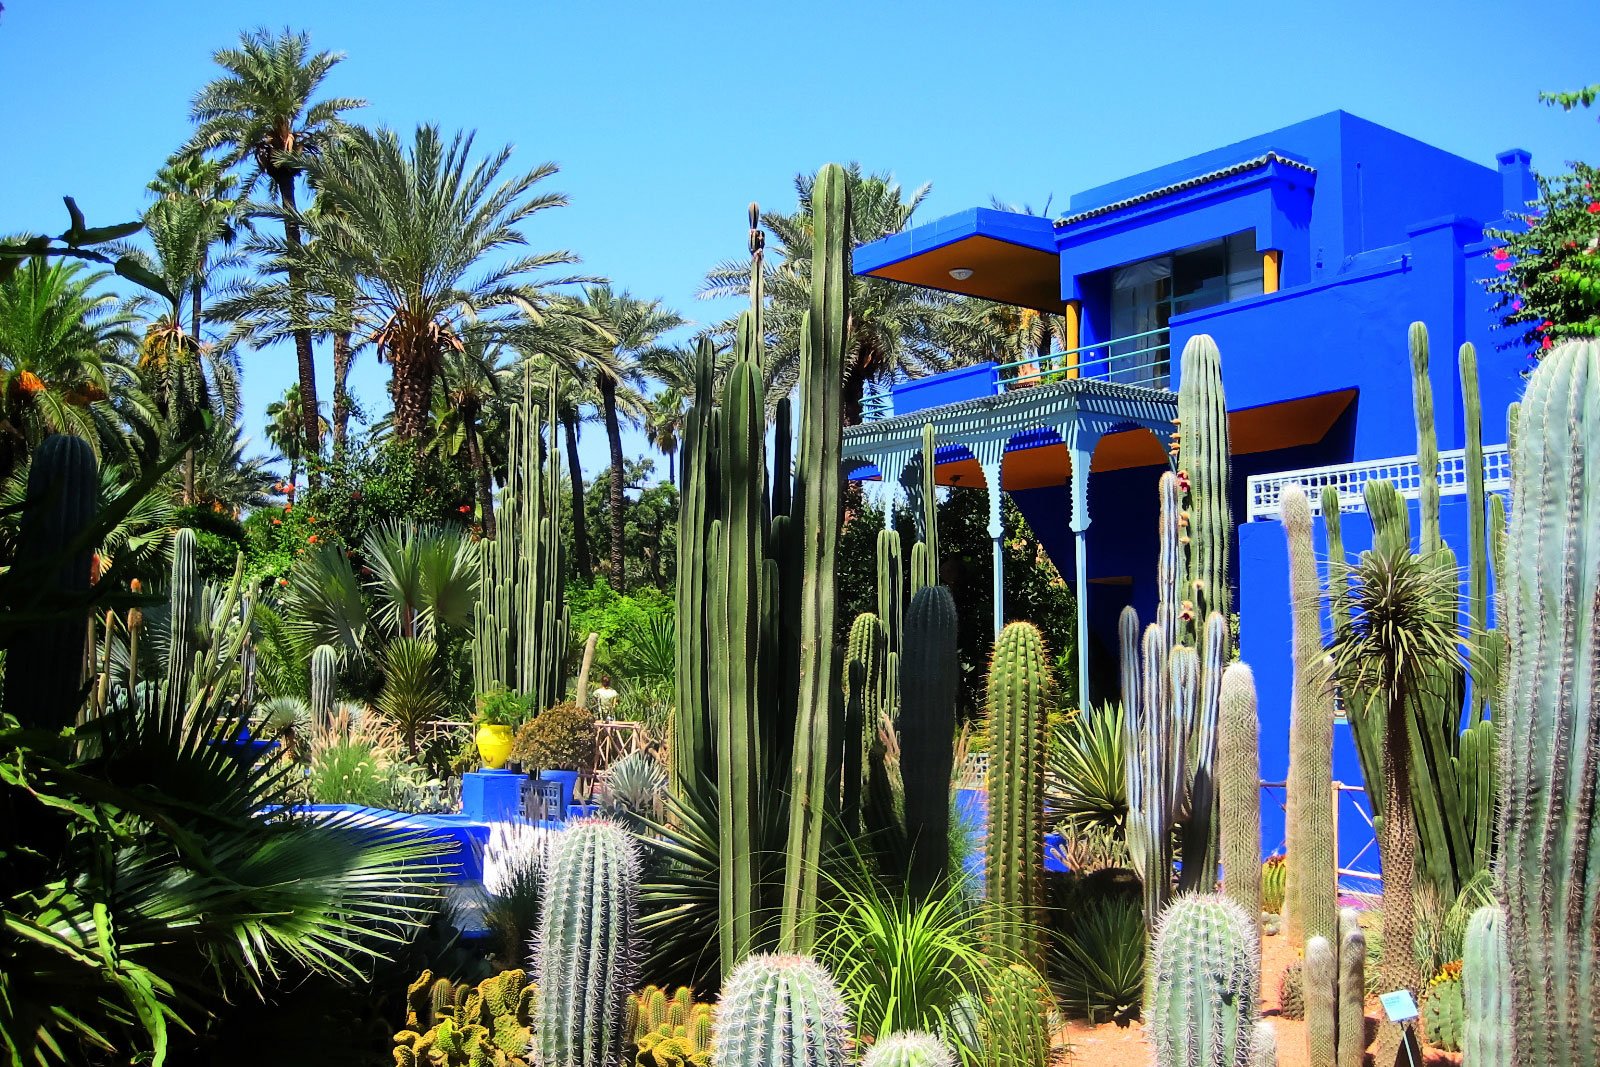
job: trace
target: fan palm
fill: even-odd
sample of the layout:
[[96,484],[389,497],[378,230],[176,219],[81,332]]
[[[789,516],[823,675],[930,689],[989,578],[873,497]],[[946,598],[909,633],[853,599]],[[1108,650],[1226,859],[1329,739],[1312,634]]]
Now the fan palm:
[[585,286],[581,301],[590,316],[612,336],[610,341],[595,340],[592,357],[583,367],[599,397],[600,409],[607,436],[610,460],[609,475],[609,564],[612,585],[619,591],[625,589],[625,504],[626,472],[621,440],[622,417],[634,421],[645,414],[645,405],[636,388],[644,379],[644,365],[659,358],[663,335],[685,324],[685,319],[656,300],[637,299],[626,291],[616,292],[608,285]]
[[293,644],[304,650],[307,658],[315,647],[326,644],[336,648],[344,659],[363,656],[369,623],[367,609],[360,582],[345,552],[333,545],[318,543],[296,561],[287,579],[283,605],[284,626]]
[[[360,99],[335,97],[314,99],[331,70],[344,58],[339,52],[313,52],[308,34],[257,30],[242,34],[238,48],[218,50],[212,57],[225,73],[202,88],[193,101],[190,113],[198,126],[186,150],[191,154],[216,154],[227,166],[248,165],[242,188],[247,194],[265,179],[280,207],[285,246],[296,251],[302,247],[302,217],[296,207],[296,183],[311,161],[344,133],[343,113],[365,105]],[[288,263],[287,300],[297,322],[293,334],[303,410],[302,425],[309,456],[320,455],[317,391],[311,329],[305,311],[305,279],[297,263]]]
[[466,627],[471,621],[477,593],[477,556],[472,542],[459,529],[391,521],[366,534],[361,550],[373,574],[368,584],[377,601],[376,620],[385,632],[403,638],[422,637],[437,641],[446,629]]
[[[968,314],[955,297],[889,280],[847,274],[849,306],[843,386],[844,418],[849,425],[860,421],[862,397],[867,383],[888,381],[903,375],[933,373],[973,361],[976,354],[951,351],[948,335]],[[801,319],[810,306],[810,275],[814,231],[812,211],[813,176],[802,174],[795,179],[799,208],[791,213],[763,212],[759,220],[776,243],[762,259],[762,286],[767,302],[764,325],[769,338],[768,399],[788,395],[798,378]],[[851,247],[904,231],[932,187],[925,184],[908,193],[887,174],[864,174],[858,162],[846,168],[851,202],[849,243]],[[703,298],[748,297],[752,264],[749,258],[721,263],[708,272],[700,294]],[[718,332],[731,333],[732,323],[725,323]]]
[[539,212],[566,204],[564,194],[534,190],[558,169],[549,162],[521,174],[505,175],[511,150],[507,147],[474,162],[472,135],[458,133],[447,140],[436,127],[423,125],[406,145],[393,130],[355,131],[333,165],[318,169],[319,194],[337,201],[341,210],[324,216],[320,240],[310,247],[283,249],[288,262],[302,262],[323,291],[351,296],[350,325],[371,337],[379,357],[391,363],[394,434],[401,440],[417,440],[426,434],[436,379],[446,351],[463,349],[467,323],[488,333],[556,313],[549,288],[578,279],[535,277],[542,269],[576,262],[571,252],[559,251],[513,254],[528,244],[521,226]]
[[98,455],[104,443],[122,438],[121,422],[126,418],[145,424],[154,414],[139,391],[137,378],[124,353],[137,344],[134,309],[100,288],[109,274],[73,261],[50,262],[35,257],[0,282],[0,478],[9,476],[45,435],[62,432],[86,439]]

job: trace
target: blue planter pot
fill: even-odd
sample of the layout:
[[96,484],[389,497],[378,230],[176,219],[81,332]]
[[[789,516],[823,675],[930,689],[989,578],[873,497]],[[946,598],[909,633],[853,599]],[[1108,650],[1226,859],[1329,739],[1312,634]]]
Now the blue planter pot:
[[575,787],[579,776],[579,772],[566,770],[546,770],[540,772],[539,777],[541,781],[550,781],[559,783],[561,788],[561,802],[558,810],[564,812],[572,805]]
[[599,806],[595,804],[582,804],[574,803],[567,806],[566,811],[567,819],[572,820],[593,817],[599,815]]

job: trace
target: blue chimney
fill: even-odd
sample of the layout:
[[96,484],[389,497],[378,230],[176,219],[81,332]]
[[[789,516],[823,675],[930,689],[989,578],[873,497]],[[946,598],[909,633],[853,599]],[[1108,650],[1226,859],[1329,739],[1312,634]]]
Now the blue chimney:
[[1528,203],[1538,197],[1538,190],[1531,166],[1531,153],[1522,149],[1511,149],[1497,155],[1502,189],[1502,209],[1508,214],[1521,214],[1526,212]]

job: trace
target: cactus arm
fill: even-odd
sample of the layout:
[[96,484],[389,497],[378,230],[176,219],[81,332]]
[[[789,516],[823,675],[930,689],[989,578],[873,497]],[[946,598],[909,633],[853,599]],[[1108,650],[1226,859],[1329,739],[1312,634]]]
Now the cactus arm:
[[1310,1067],[1335,1067],[1337,1054],[1337,1019],[1336,998],[1338,979],[1337,966],[1332,945],[1328,939],[1320,935],[1311,937],[1306,943],[1303,973],[1307,1044],[1307,1060]]
[[1469,664],[1473,690],[1469,726],[1482,721],[1493,687],[1490,645],[1495,640],[1488,630],[1488,586],[1489,556],[1486,529],[1486,503],[1483,473],[1482,412],[1475,346],[1469,343],[1461,345],[1458,361],[1463,399],[1466,492],[1468,528],[1468,608],[1469,634],[1474,652]]
[[1424,323],[1414,322],[1409,327],[1408,336],[1417,436],[1417,461],[1420,474],[1419,501],[1421,536],[1420,547],[1424,555],[1436,550],[1441,544],[1439,509],[1439,489],[1436,474],[1438,466],[1438,451],[1430,370],[1429,335]]
[[1197,637],[1202,623],[1213,611],[1226,617],[1232,604],[1228,564],[1233,525],[1228,498],[1229,468],[1229,429],[1218,348],[1210,336],[1202,334],[1192,337],[1183,348],[1178,398],[1180,439],[1178,466],[1188,481],[1186,563],[1186,577],[1182,596],[1193,603],[1193,623],[1184,629]]

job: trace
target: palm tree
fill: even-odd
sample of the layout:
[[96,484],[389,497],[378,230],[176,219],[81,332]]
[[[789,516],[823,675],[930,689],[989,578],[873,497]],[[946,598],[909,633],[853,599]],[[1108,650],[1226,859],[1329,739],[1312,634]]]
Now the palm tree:
[[694,398],[695,350],[684,347],[673,347],[658,350],[646,359],[643,368],[647,376],[662,387],[650,400],[645,425],[647,441],[667,458],[669,466],[669,482],[676,484],[676,454],[679,449],[686,410]]
[[180,153],[168,160],[146,188],[164,201],[193,202],[196,206],[200,230],[196,261],[188,276],[190,305],[190,333],[196,338],[202,337],[203,299],[212,269],[211,250],[214,244],[232,245],[237,236],[237,213],[241,202],[236,198],[237,182],[221,161],[205,159]]
[[290,384],[282,398],[269,404],[266,410],[267,423],[265,431],[268,440],[289,464],[289,473],[287,495],[288,501],[292,505],[295,499],[297,482],[306,436],[301,430],[300,423],[304,410],[298,391],[298,385]]
[[[212,58],[226,73],[206,85],[195,97],[190,111],[198,127],[186,150],[191,154],[216,153],[230,167],[249,161],[250,168],[241,186],[247,194],[264,178],[280,207],[285,246],[298,252],[302,245],[302,217],[296,205],[296,182],[313,159],[343,134],[342,113],[366,105],[361,99],[336,97],[313,100],[329,72],[344,58],[340,52],[312,52],[309,34],[257,30],[242,34],[238,48],[218,50]],[[289,263],[288,299],[297,321],[293,332],[303,412],[301,424],[310,457],[320,455],[318,404],[311,330],[305,310],[305,281],[297,263]]]
[[470,329],[467,342],[461,350],[447,349],[441,364],[439,383],[444,407],[439,418],[435,441],[459,442],[460,449],[465,452],[472,475],[481,515],[483,536],[493,539],[496,535],[492,467],[485,440],[487,423],[502,415],[513,386],[514,369],[504,361],[505,354],[501,345],[485,342]]
[[644,414],[644,403],[634,387],[642,381],[644,364],[661,359],[662,335],[685,324],[685,319],[656,300],[642,300],[603,284],[585,286],[581,300],[590,317],[603,324],[613,339],[608,342],[595,341],[585,370],[598,395],[609,446],[610,573],[613,585],[620,591],[625,587],[624,557],[625,533],[624,511],[626,476],[621,439],[621,419],[626,415],[632,422]]
[[110,275],[74,261],[49,262],[42,257],[29,260],[0,283],[0,479],[7,478],[45,436],[57,432],[87,439],[98,455],[104,443],[121,438],[119,400],[135,423],[147,424],[153,414],[138,389],[137,376],[122,354],[138,344],[134,306],[120,303],[100,286]]
[[[951,350],[950,331],[968,314],[955,297],[902,283],[850,274],[843,405],[846,424],[860,422],[862,397],[867,383],[889,381],[901,375],[934,373],[971,362],[977,355]],[[764,326],[769,339],[769,400],[788,395],[798,378],[800,322],[810,303],[810,272],[813,242],[812,195],[814,176],[802,174],[794,179],[800,206],[792,213],[763,212],[759,219],[776,244],[762,258],[762,284],[767,304]],[[888,174],[864,174],[858,162],[846,168],[851,200],[851,247],[904,231],[931,188],[927,183],[907,194]],[[752,261],[747,258],[718,264],[707,275],[700,294],[704,298],[749,297]],[[718,333],[732,333],[732,322],[720,326]]]
[[323,290],[336,294],[349,285],[351,325],[373,338],[379,358],[391,362],[395,435],[414,442],[426,434],[436,378],[446,350],[461,350],[468,321],[487,331],[543,318],[552,301],[549,287],[581,280],[532,278],[540,269],[577,262],[564,250],[499,257],[528,244],[520,226],[538,212],[567,203],[563,193],[534,193],[534,187],[558,171],[548,162],[522,174],[501,178],[512,151],[505,147],[484,160],[472,161],[473,136],[459,133],[446,141],[436,127],[423,125],[407,145],[391,130],[354,130],[336,165],[318,169],[320,195],[336,200],[341,209],[324,217],[321,239],[314,246],[285,248],[288,262],[301,262]]
[[229,422],[208,433],[191,453],[194,460],[189,489],[192,504],[210,508],[214,512],[236,519],[246,510],[267,506],[271,503],[270,492],[276,478],[268,467],[266,458],[258,455],[248,456],[244,453],[250,442],[237,422]]

